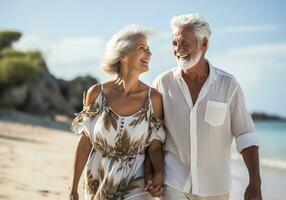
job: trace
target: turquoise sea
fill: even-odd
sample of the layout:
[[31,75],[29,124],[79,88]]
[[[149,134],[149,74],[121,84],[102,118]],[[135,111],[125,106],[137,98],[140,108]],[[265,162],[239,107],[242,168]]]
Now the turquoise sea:
[[[260,169],[262,185],[262,192],[264,200],[285,200],[286,198],[286,132],[286,122],[266,121],[259,121],[255,123],[257,136],[259,140],[260,146],[259,150],[260,158]],[[244,191],[248,184],[248,173],[245,165],[242,160],[242,156],[238,154],[235,147],[235,143],[233,143],[232,154],[232,160],[233,158],[232,167],[233,185],[231,193],[231,200],[243,200]]]
[[[276,168],[282,169],[286,169],[286,122],[270,121],[257,121],[259,122],[255,122],[255,124],[257,136],[259,140],[260,146],[259,150],[260,156],[260,161],[261,165]],[[235,151],[235,145],[233,145],[233,153],[232,158],[234,159],[238,159],[238,155]]]

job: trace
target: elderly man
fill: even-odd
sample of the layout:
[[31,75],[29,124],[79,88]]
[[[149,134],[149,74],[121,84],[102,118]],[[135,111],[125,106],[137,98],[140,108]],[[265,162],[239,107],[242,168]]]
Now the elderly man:
[[251,199],[261,200],[261,182],[259,168],[258,143],[255,133],[255,127],[246,107],[241,87],[233,76],[213,66],[205,57],[206,52],[208,48],[211,31],[208,24],[197,14],[190,14],[175,17],[171,20],[173,47],[173,52],[177,60],[178,66],[158,76],[154,83],[154,87],[162,93],[167,133],[165,148],[165,181],[166,187],[162,199],[169,200],[193,199],[206,200],[224,200],[229,198],[231,178],[230,169],[231,139],[235,139],[237,150],[241,153],[249,173],[249,182],[244,195],[245,200]]

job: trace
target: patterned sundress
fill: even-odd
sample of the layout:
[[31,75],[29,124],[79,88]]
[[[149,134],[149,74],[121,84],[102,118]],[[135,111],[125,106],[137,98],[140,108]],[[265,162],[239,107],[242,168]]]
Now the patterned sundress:
[[88,159],[84,176],[84,194],[85,200],[119,200],[136,199],[143,194],[147,195],[144,189],[143,165],[145,157],[144,151],[154,139],[160,140],[163,144],[166,135],[164,130],[162,121],[155,117],[154,111],[150,97],[151,88],[149,88],[148,96],[142,108],[132,115],[126,116],[120,116],[109,106],[103,93],[103,85],[101,85],[101,91],[96,99],[91,105],[87,106],[83,105],[83,110],[79,113],[77,113],[72,125],[72,131],[78,134],[84,133],[88,136],[93,147]]

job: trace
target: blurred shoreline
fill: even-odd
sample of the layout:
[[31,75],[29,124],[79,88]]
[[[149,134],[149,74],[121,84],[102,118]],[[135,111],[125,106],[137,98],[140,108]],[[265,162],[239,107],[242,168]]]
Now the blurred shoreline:
[[[26,114],[16,111],[0,109],[0,156],[1,160],[0,165],[0,199],[51,199],[55,200],[59,199],[67,199],[71,179],[74,150],[76,143],[78,137],[69,131],[71,120],[62,116],[58,116],[54,119]],[[284,187],[286,186],[286,169],[280,168],[268,167],[261,164],[262,185],[264,200],[281,200],[285,198],[286,194]],[[240,157],[234,156],[231,163],[232,175],[232,181],[231,200],[239,200],[243,199],[243,194],[248,182],[248,177],[246,169]]]

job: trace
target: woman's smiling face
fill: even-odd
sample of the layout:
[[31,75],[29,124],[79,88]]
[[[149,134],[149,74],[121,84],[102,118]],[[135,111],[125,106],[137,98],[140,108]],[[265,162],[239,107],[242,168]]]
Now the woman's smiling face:
[[152,54],[151,54],[146,38],[143,36],[138,36],[140,37],[136,38],[133,44],[133,46],[130,50],[125,56],[126,56],[126,62],[130,70],[135,70],[141,73],[148,71],[149,67],[149,62]]

